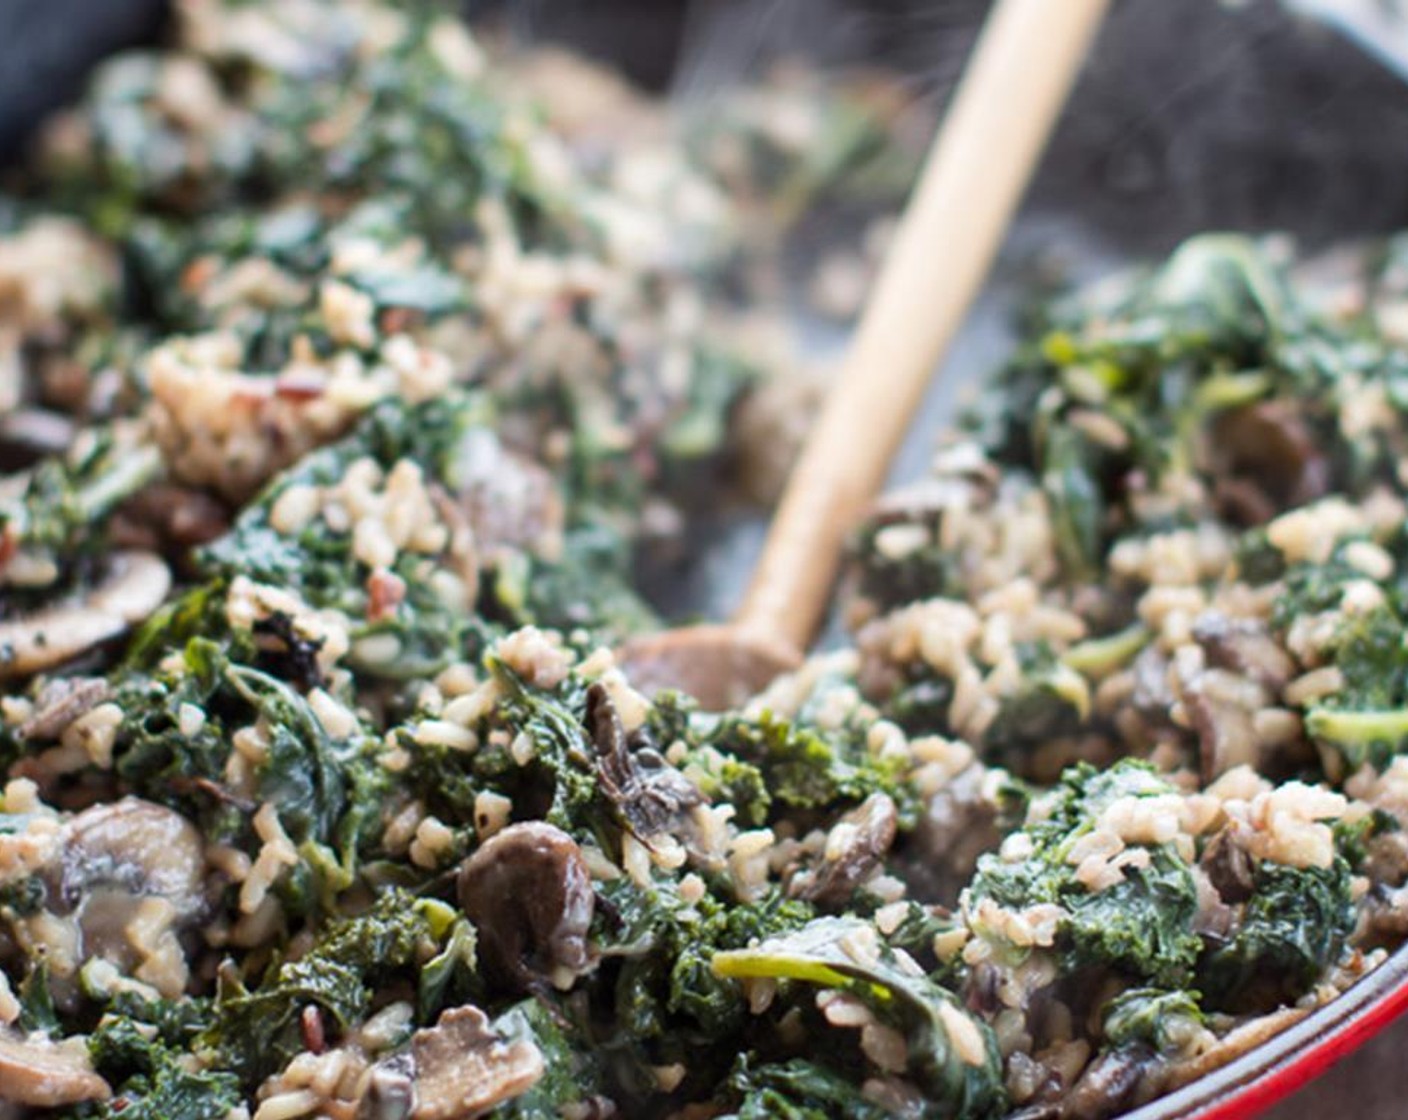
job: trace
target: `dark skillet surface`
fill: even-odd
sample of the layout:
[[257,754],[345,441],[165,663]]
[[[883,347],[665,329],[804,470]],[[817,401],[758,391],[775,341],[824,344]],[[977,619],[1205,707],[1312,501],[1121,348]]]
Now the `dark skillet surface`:
[[[1128,251],[1156,253],[1201,228],[1288,228],[1314,240],[1408,227],[1408,87],[1331,34],[1288,20],[1271,0],[1251,0],[1235,13],[1214,0],[1121,0],[1045,165],[1028,218],[1019,241],[1044,241],[1075,223],[1085,231],[1072,250],[1085,272]],[[674,0],[481,0],[470,9],[505,22],[514,33],[563,39],[625,64],[643,82],[663,85],[678,66],[681,88],[697,93],[733,73],[746,71],[774,48],[804,45],[831,59],[879,58],[907,69],[917,89],[939,94],[953,81],[985,0],[696,0],[690,42],[681,50],[683,4]],[[163,0],[0,0],[0,160],[12,159],[38,116],[75,95],[90,64],[116,49],[156,38],[164,16]],[[1388,1120],[1406,1115],[1408,1020],[1403,1020],[1270,1114],[1273,1120],[1344,1114],[1364,1120]],[[990,297],[954,352],[955,373],[972,375],[1005,346],[1000,292]],[[750,549],[745,541],[733,563],[710,564],[711,582],[733,582]],[[910,448],[899,473],[912,474],[926,458],[922,438]],[[931,403],[930,416],[943,416],[951,408],[952,388],[944,388]],[[701,591],[701,601],[720,601],[720,586]]]

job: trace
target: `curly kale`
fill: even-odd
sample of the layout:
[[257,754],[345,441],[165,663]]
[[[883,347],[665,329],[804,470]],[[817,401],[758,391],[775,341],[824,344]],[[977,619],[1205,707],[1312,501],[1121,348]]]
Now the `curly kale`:
[[494,1031],[499,1037],[511,1042],[520,1038],[530,1040],[544,1057],[545,1073],[527,1092],[498,1106],[493,1113],[497,1120],[560,1120],[565,1107],[591,1097],[594,1090],[604,1090],[606,1074],[603,1063],[583,1031],[558,1009],[539,999],[529,999],[513,1006],[494,1020]]
[[709,744],[724,754],[757,768],[772,804],[808,811],[861,801],[875,792],[889,794],[900,809],[902,825],[912,820],[916,807],[914,794],[904,781],[904,764],[876,757],[867,748],[862,727],[825,731],[808,721],[805,709],[796,720],[783,719],[766,710],[756,717],[730,716],[704,734]]
[[[866,1004],[879,1020],[902,1032],[908,1045],[908,1072],[927,1096],[921,1115],[939,1120],[975,1120],[1001,1115],[1007,1105],[996,1039],[987,1025],[965,1011],[955,996],[922,974],[901,965],[886,944],[873,942],[874,926],[853,918],[817,918],[799,930],[744,949],[714,953],[711,966],[717,975],[734,979],[763,978],[818,986],[845,992]],[[873,961],[851,946],[869,942],[876,946]]]
[[[1393,465],[1379,449],[1345,440],[1335,422],[1338,395],[1353,381],[1348,372],[1376,377],[1387,350],[1314,315],[1296,299],[1283,274],[1254,243],[1243,238],[1214,234],[1188,241],[1157,271],[1091,297],[1058,301],[1047,311],[1040,341],[1024,350],[999,377],[1001,392],[988,395],[993,407],[966,419],[998,463],[1033,476],[1049,501],[1058,554],[1067,577],[1094,576],[1115,537],[1142,523],[1130,495],[1172,476],[1196,476],[1231,519],[1254,524],[1280,509],[1338,489],[1356,493]],[[1081,417],[1094,412],[1118,431],[1094,430]],[[1195,511],[1175,508],[1165,515],[1169,524],[1187,520]]]
[[854,1120],[885,1120],[893,1114],[890,1110],[867,1099],[856,1084],[828,1067],[812,1061],[797,1059],[773,1064],[751,1063],[745,1054],[727,1081],[724,1120],[829,1120],[833,1117],[845,1116]]
[[674,885],[662,882],[645,889],[625,880],[604,885],[601,892],[609,910],[601,936],[609,951],[623,958],[614,983],[615,1021],[628,1038],[650,1041],[679,1057],[690,1052],[690,1044],[739,1033],[748,1024],[747,1006],[736,986],[716,975],[710,964],[714,953],[737,949],[802,927],[816,914],[812,905],[771,892],[756,902],[730,903],[711,893],[691,903],[682,899]]
[[[80,445],[81,453],[42,459],[29,474],[26,484],[15,497],[0,502],[0,544],[7,553],[14,550],[54,563],[61,581],[75,579],[101,559],[108,546],[107,525],[111,514],[120,504],[157,478],[163,467],[157,448],[141,445],[110,430],[98,430]],[[53,591],[47,586],[39,597],[21,587],[4,584],[5,610],[23,610],[30,599],[41,601]]]
[[1179,990],[1169,991],[1147,988],[1125,990],[1108,1002],[1102,1013],[1102,1030],[1107,1046],[1115,1049],[1145,1045],[1156,1053],[1174,1055],[1182,1052],[1203,1028],[1204,1018],[1199,1002],[1199,993]]
[[1031,752],[1053,739],[1068,735],[1080,729],[1089,713],[1089,687],[1079,674],[1056,656],[1046,642],[1019,645],[1017,652],[1022,672],[1021,682],[1012,694],[1003,698],[997,714],[983,735],[984,749],[1015,767]]
[[1104,809],[1121,797],[1152,797],[1173,793],[1175,789],[1147,763],[1125,759],[1102,773],[1085,763],[1066,770],[1058,787],[1041,802],[1042,814],[1024,829],[1034,845],[1030,857],[1009,863],[993,852],[982,857],[967,896],[974,902],[987,898],[1012,911],[1043,903],[1059,905],[1066,913],[1058,928],[1057,947],[1068,970],[1102,967],[1164,987],[1183,987],[1191,977],[1202,943],[1190,928],[1197,906],[1196,888],[1190,867],[1169,844],[1144,846],[1150,858],[1147,867],[1125,866],[1121,881],[1093,894],[1079,881],[1066,856],[1077,841],[1093,829]]
[[[588,632],[594,640],[607,642],[655,623],[654,614],[629,587],[630,549],[625,539],[600,525],[579,524],[569,527],[562,560],[552,560],[517,549],[487,565],[479,575],[480,595],[470,611],[448,600],[431,576],[434,559],[403,549],[390,570],[404,583],[405,596],[385,618],[371,619],[370,569],[356,557],[351,532],[335,531],[319,518],[292,534],[279,533],[269,521],[274,502],[291,487],[332,485],[341,479],[350,464],[368,457],[386,471],[405,459],[422,468],[428,484],[453,497],[470,484],[474,464],[499,447],[493,402],[482,392],[454,392],[417,406],[391,399],[374,407],[345,439],[310,454],[274,480],[242,513],[228,534],[200,551],[199,561],[206,578],[228,580],[242,574],[256,581],[292,590],[314,607],[339,610],[354,621],[348,664],[364,677],[402,681],[429,677],[452,662],[475,658],[494,636],[528,624]],[[394,639],[395,656],[370,660],[357,652],[362,638]]]
[[306,1007],[317,1007],[333,1036],[362,1022],[370,1010],[375,993],[396,980],[414,984],[422,966],[443,950],[442,940],[453,934],[452,916],[442,904],[419,901],[399,888],[385,892],[367,912],[332,922],[304,956],[274,966],[256,987],[249,989],[236,976],[222,974],[210,1025],[200,1036],[199,1045],[216,1056],[221,1067],[235,1071],[245,1086],[254,1086],[305,1048],[300,1029],[300,1017]]
[[1355,922],[1349,863],[1338,855],[1329,868],[1294,868],[1262,861],[1255,872],[1252,896],[1246,904],[1236,931],[1226,943],[1212,945],[1198,964],[1198,987],[1205,993],[1205,1003],[1216,1010],[1264,1011],[1293,1002],[1317,982],[1337,959]]
[[229,1072],[192,1066],[185,1054],[208,1024],[211,1007],[208,1000],[186,999],[172,1004],[164,1001],[147,1002],[130,997],[119,997],[99,1022],[87,1042],[94,1067],[115,1089],[114,1099],[99,1106],[98,1117],[111,1120],[119,1116],[141,1120],[220,1120],[244,1101],[237,1076]]
[[1400,613],[1388,604],[1362,615],[1346,619],[1336,636],[1332,660],[1344,679],[1343,687],[1306,713],[1306,730],[1315,741],[1338,757],[1338,766],[1331,764],[1332,771],[1351,773],[1367,763],[1382,771],[1408,744],[1408,650],[1404,643],[1405,626]]
[[[281,534],[270,524],[270,512],[277,499],[293,485],[334,485],[353,462],[370,457],[386,470],[404,458],[418,463],[431,479],[453,488],[458,462],[469,442],[486,432],[493,412],[482,395],[458,394],[415,406],[392,400],[375,407],[346,439],[309,455],[273,481],[259,498],[245,509],[227,535],[203,549],[198,559],[206,578],[229,580],[238,575],[293,591],[313,607],[336,609],[358,621],[353,632],[352,667],[373,676],[412,679],[429,675],[473,652],[480,642],[479,621],[445,601],[422,571],[426,558],[404,551],[398,558],[393,572],[405,582],[406,596],[389,618],[370,622],[369,569],[354,556],[352,533],[334,531],[317,519],[295,534]],[[357,638],[386,635],[395,638],[398,654],[392,659],[363,664],[354,653]]]
[[[335,850],[341,862],[351,862],[374,832],[389,775],[377,760],[378,742],[359,730],[342,740],[327,732],[305,697],[291,685],[251,665],[237,663],[231,655],[250,654],[250,647],[234,641],[227,647],[198,636],[185,643],[180,667],[148,674],[134,672],[119,680],[116,692],[124,713],[114,749],[115,769],[130,788],[149,799],[175,808],[201,822],[208,836],[234,838],[247,829],[250,806],[225,788],[225,771],[235,732],[258,721],[268,740],[268,755],[255,771],[258,799],[272,802],[292,839]],[[181,718],[190,709],[202,714],[194,729]]]
[[922,529],[928,538],[927,543],[896,556],[889,556],[877,546],[877,539],[891,524],[882,518],[863,526],[851,548],[859,576],[856,591],[860,597],[886,612],[907,603],[955,593],[960,587],[958,558],[953,550],[938,545],[940,515],[919,513],[905,520],[905,525]]

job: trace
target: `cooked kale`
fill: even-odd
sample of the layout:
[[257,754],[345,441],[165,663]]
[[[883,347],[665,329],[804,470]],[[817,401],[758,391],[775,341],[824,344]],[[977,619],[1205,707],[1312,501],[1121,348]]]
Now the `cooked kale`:
[[[1000,1114],[1006,1103],[996,1040],[987,1026],[964,1011],[954,995],[896,961],[893,951],[873,939],[873,927],[851,918],[817,918],[794,933],[767,940],[755,947],[715,953],[711,966],[718,975],[735,979],[756,978],[800,982],[845,992],[866,1004],[879,1020],[901,1030],[908,1045],[907,1066],[926,1093],[925,1116],[971,1120]],[[856,947],[873,944],[873,957]]]
[[652,1042],[665,1053],[680,1058],[690,1054],[692,1041],[742,1032],[748,1024],[747,1006],[736,986],[718,977],[711,967],[713,953],[736,949],[801,927],[815,914],[811,905],[772,892],[758,901],[740,904],[712,894],[687,903],[670,884],[660,883],[645,889],[625,882],[607,885],[601,893],[609,908],[603,942],[622,961],[613,981],[615,1021],[633,1039]]
[[883,1120],[893,1114],[889,1109],[866,1099],[858,1085],[821,1064],[801,1059],[771,1064],[752,1064],[744,1056],[728,1080],[729,1100],[725,1116],[739,1120],[822,1120],[841,1115],[858,1120]]
[[[1001,415],[973,412],[967,423],[1002,464],[1030,472],[1050,501],[1058,551],[1068,578],[1096,572],[1113,537],[1137,526],[1130,499],[1173,474],[1196,477],[1232,522],[1257,525],[1287,503],[1304,502],[1339,488],[1359,493],[1390,465],[1379,448],[1347,442],[1333,422],[1337,392],[1350,390],[1351,374],[1375,368],[1383,349],[1310,313],[1267,260],[1242,239],[1213,235],[1190,240],[1160,269],[1096,300],[1070,299],[1048,308],[1040,341],[1026,349],[1002,374]],[[1170,526],[1192,515],[1175,507],[1166,517]],[[1098,429],[1080,419],[1091,411],[1102,415]]]
[[[332,737],[294,686],[250,665],[231,660],[240,643],[224,647],[208,638],[194,637],[185,644],[180,667],[150,674],[134,672],[121,681],[117,691],[124,715],[114,748],[115,767],[122,779],[148,799],[176,808],[201,821],[210,836],[232,839],[248,828],[249,801],[227,789],[226,772],[233,733],[258,721],[267,742],[267,756],[256,772],[257,793],[275,805],[282,823],[297,844],[306,841],[336,850],[339,862],[353,861],[377,823],[379,798],[387,786],[387,774],[375,759],[377,743],[359,729],[347,738]],[[197,728],[182,723],[182,707],[204,713]]]
[[[1337,629],[1331,650],[1334,664],[1344,685],[1306,713],[1306,730],[1315,741],[1339,757],[1326,765],[1349,774],[1367,763],[1382,771],[1408,742],[1408,652],[1403,643],[1404,625],[1400,611],[1390,601],[1369,612],[1346,618]],[[1351,578],[1363,579],[1362,573],[1350,569],[1348,576],[1331,564],[1309,571],[1299,583],[1291,582],[1292,594],[1300,597],[1287,603],[1287,615],[1298,606],[1309,613],[1337,606],[1343,594],[1343,584]]]
[[192,1068],[185,1054],[206,1024],[209,1012],[208,1001],[192,1000],[176,1004],[119,998],[99,1022],[88,1043],[94,1066],[114,1088],[114,1098],[100,1106],[97,1115],[105,1120],[120,1116],[151,1120],[220,1120],[242,1100],[238,1079],[227,1071]]
[[[76,454],[43,459],[30,473],[23,491],[13,500],[0,500],[0,548],[7,560],[16,550],[54,565],[55,579],[44,584],[43,594],[52,594],[51,583],[68,584],[75,576],[99,564],[109,545],[108,524],[114,509],[161,474],[162,462],[154,448],[135,446],[131,435],[99,430]],[[30,601],[40,599],[33,589],[2,582],[4,601],[0,614],[21,609]]]
[[310,950],[299,958],[276,965],[255,987],[247,987],[237,975],[222,974],[210,1026],[200,1035],[200,1045],[216,1055],[222,1067],[235,1071],[245,1086],[255,1085],[304,1048],[299,1019],[307,1006],[319,1010],[331,1035],[353,1028],[365,1018],[377,988],[397,978],[413,982],[420,966],[430,961],[441,948],[436,926],[449,935],[451,923],[438,919],[433,906],[394,889],[384,893],[366,913],[333,921]]
[[866,748],[864,730],[856,727],[825,731],[807,721],[805,710],[796,720],[785,720],[765,711],[755,718],[729,717],[708,735],[712,747],[756,767],[762,776],[762,786],[774,805],[806,810],[862,801],[875,791],[889,794],[901,810],[901,822],[912,819],[916,797],[903,781],[903,764],[878,758]]
[[1147,845],[1148,865],[1126,867],[1120,881],[1094,893],[1081,883],[1066,858],[1073,845],[1096,824],[1102,812],[1117,799],[1155,797],[1173,792],[1173,787],[1148,764],[1126,759],[1101,772],[1084,763],[1065,771],[1060,786],[1040,802],[1042,812],[1023,829],[1034,845],[1031,857],[1011,863],[992,853],[982,856],[967,896],[974,902],[988,898],[1015,912],[1042,903],[1059,905],[1066,912],[1059,925],[1058,944],[1067,969],[1106,968],[1164,987],[1179,987],[1189,982],[1202,944],[1190,927],[1198,902],[1190,866],[1167,844]]
[[[675,159],[650,103],[606,82],[607,129],[554,82],[600,84],[557,57],[506,70],[438,2],[212,0],[184,7],[168,48],[110,63],[0,204],[0,406],[54,413],[0,488],[0,625],[64,658],[13,683],[0,706],[0,994],[13,991],[14,1028],[66,1039],[82,1075],[70,1120],[224,1120],[313,1086],[319,1115],[432,1114],[428,1082],[505,1060],[515,1068],[459,1111],[529,1120],[585,1115],[981,1120],[1054,1109],[1102,1115],[1149,1092],[1243,1019],[1345,983],[1377,958],[1352,951],[1399,936],[1401,754],[1408,742],[1407,366],[1387,312],[1402,314],[1405,242],[1390,249],[1365,308],[1323,314],[1255,242],[1222,236],[1192,240],[1160,268],[1054,304],[926,482],[881,502],[856,539],[852,650],[822,655],[739,709],[710,715],[679,693],[642,694],[620,646],[660,621],[633,587],[633,567],[695,500],[715,505],[757,370],[720,342],[776,264],[771,231],[889,143],[885,87],[851,98],[794,77],[738,98],[691,127],[697,163]],[[111,549],[158,551],[175,582],[160,608],[98,601]],[[103,636],[70,647],[49,641],[91,591]]]
[[1191,1036],[1202,1028],[1204,1019],[1197,992],[1134,988],[1124,991],[1109,1003],[1103,1011],[1102,1029],[1107,1045],[1113,1048],[1146,1045],[1158,1053],[1175,1055],[1187,1048]]
[[1337,959],[1355,922],[1349,864],[1338,855],[1330,867],[1298,869],[1262,861],[1255,874],[1252,896],[1245,907],[1237,930],[1225,944],[1212,944],[1199,962],[1197,983],[1207,1006],[1220,1010],[1263,1011],[1295,1000],[1314,984]]
[[559,1120],[563,1108],[607,1088],[606,1074],[600,1057],[587,1042],[582,1032],[574,1027],[559,1010],[538,999],[529,999],[513,1006],[494,1020],[494,1031],[505,1040],[529,1039],[544,1056],[545,1074],[528,1092],[496,1108],[494,1115],[505,1120]]
[[1018,649],[1023,677],[1017,691],[1004,699],[996,716],[984,734],[983,745],[997,759],[1019,768],[1025,754],[1044,744],[1082,728],[1089,713],[1089,696],[1087,683],[1046,645],[1035,643]]

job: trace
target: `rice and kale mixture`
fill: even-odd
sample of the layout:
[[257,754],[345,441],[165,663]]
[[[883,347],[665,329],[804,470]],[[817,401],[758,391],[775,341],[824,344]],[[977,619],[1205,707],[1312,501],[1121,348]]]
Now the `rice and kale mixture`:
[[1408,568],[1408,246],[1387,245],[1338,282],[1299,282],[1279,248],[1215,236],[1186,244],[1165,266],[1050,305],[922,484],[885,498],[857,537],[842,605],[850,637],[734,712],[705,713],[682,694],[641,695],[612,659],[619,638],[661,624],[632,586],[636,555],[677,544],[692,501],[717,499],[729,463],[776,461],[805,414],[798,397],[754,365],[779,216],[836,190],[844,169],[902,159],[894,115],[874,89],[830,98],[798,76],[739,94],[684,125],[583,62],[548,53],[501,64],[435,10],[364,3],[187,1],[171,48],[108,63],[80,108],[56,121],[0,209],[0,762],[0,1114],[162,1120],[724,1117],[1084,1120],[1118,1113],[1215,1067],[1334,997],[1408,934]]

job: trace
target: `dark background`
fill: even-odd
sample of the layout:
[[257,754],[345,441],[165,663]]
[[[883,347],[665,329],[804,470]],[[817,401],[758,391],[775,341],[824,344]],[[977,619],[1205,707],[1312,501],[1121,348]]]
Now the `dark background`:
[[[1314,243],[1408,227],[1408,84],[1329,31],[1289,17],[1274,0],[1249,0],[1234,7],[1216,0],[1119,0],[1043,166],[1027,212],[1075,223],[1114,254],[1162,251],[1190,233],[1206,228],[1287,229]],[[563,41],[617,62],[643,83],[683,99],[706,98],[728,80],[759,69],[773,54],[804,50],[838,67],[871,59],[901,70],[917,96],[941,100],[951,87],[986,8],[985,0],[694,0],[478,0],[469,13],[523,39]],[[117,48],[159,39],[165,16],[162,0],[0,0],[0,161],[14,159],[39,115],[75,96],[91,64]],[[1405,1115],[1407,1020],[1274,1111],[1274,1120],[1345,1114],[1360,1120],[1389,1120]]]
[[[1408,226],[1408,85],[1328,29],[1288,16],[1276,0],[1123,0],[1117,3],[1032,194],[1037,206],[1072,214],[1123,247],[1155,252],[1202,228],[1292,229],[1315,241]],[[983,0],[557,0],[477,0],[466,5],[472,18],[499,23],[515,36],[565,41],[618,62],[644,83],[688,99],[704,97],[730,79],[759,68],[770,55],[802,49],[838,66],[874,58],[905,73],[917,97],[942,98],[952,84],[987,5]],[[162,28],[163,0],[0,0],[0,157],[13,157],[40,112],[73,96],[91,62],[117,47],[154,39]]]

